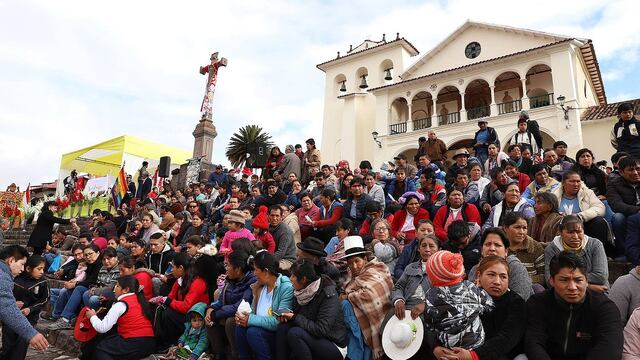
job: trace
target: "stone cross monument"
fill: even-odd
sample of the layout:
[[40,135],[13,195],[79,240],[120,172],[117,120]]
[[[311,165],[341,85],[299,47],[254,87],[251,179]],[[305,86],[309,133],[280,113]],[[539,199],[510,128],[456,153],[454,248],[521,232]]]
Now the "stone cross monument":
[[227,66],[227,60],[225,57],[218,59],[218,51],[211,55],[211,63],[205,66],[200,67],[200,74],[208,74],[205,93],[201,107],[201,118],[193,133],[195,139],[194,143],[193,158],[202,157],[205,163],[211,163],[213,152],[213,143],[217,133],[212,119],[213,103],[213,98],[217,81],[218,71],[221,66]]

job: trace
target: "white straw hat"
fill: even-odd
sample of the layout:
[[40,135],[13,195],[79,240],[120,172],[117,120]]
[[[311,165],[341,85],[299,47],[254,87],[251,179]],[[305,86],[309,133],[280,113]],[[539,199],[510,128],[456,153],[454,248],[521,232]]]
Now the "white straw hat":
[[382,343],[385,354],[390,358],[394,360],[407,359],[416,354],[422,345],[424,334],[423,324],[421,318],[411,319],[411,310],[405,310],[405,316],[403,320],[399,320],[395,315],[390,318],[385,327],[382,336]]

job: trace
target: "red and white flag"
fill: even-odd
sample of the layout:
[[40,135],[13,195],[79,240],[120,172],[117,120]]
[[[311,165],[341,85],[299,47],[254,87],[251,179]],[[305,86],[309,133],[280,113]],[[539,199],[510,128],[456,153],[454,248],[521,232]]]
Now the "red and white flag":
[[23,198],[22,201],[23,205],[30,205],[31,198],[30,189],[30,182],[23,194]]

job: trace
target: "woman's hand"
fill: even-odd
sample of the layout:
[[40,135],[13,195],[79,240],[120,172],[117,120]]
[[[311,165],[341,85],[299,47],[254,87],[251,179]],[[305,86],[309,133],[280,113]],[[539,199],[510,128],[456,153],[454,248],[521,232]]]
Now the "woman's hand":
[[76,284],[76,282],[74,281],[67,281],[69,282],[65,282],[64,287],[67,289],[71,289],[75,288]]
[[470,351],[459,347],[455,347],[450,350],[456,353],[456,355],[455,359],[462,360],[473,360],[473,358]]
[[23,308],[21,311],[24,316],[28,316],[30,313],[30,308],[26,307],[28,308]]
[[206,322],[208,326],[212,326],[213,325],[212,316],[213,310],[214,309],[210,308],[206,310],[205,322]]
[[294,316],[294,314],[292,313],[284,313],[280,316],[279,315],[278,320],[283,323],[285,323],[291,320]]
[[399,240],[400,240],[404,241],[406,238],[406,234],[403,232],[398,232],[396,235],[396,239]]
[[452,350],[439,346],[437,346],[433,351],[434,356],[439,360],[456,360],[457,358],[457,354]]
[[85,316],[88,320],[89,319],[93,316],[96,315],[96,311],[94,309],[90,309],[86,311]]
[[24,302],[22,301],[16,301],[16,305],[18,309],[22,309],[23,305],[24,307]]
[[413,306],[411,310],[411,318],[414,320],[419,316],[423,314],[424,313],[426,304],[423,302]]
[[248,319],[249,315],[247,314],[242,314],[236,313],[235,317],[235,321],[237,326],[246,327],[248,327]]
[[400,300],[395,303],[395,315],[399,320],[403,320],[405,315],[405,304],[404,300]]

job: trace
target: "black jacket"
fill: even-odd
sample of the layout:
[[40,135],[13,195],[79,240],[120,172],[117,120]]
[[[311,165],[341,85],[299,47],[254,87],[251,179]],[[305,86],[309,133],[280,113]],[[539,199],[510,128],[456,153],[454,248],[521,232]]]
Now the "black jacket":
[[88,288],[94,286],[97,282],[99,272],[102,266],[102,256],[99,256],[95,262],[91,264],[87,264],[87,268],[85,272],[86,276],[85,275],[85,280],[77,283],[76,286],[83,286]]
[[[488,130],[488,137],[486,143],[476,148],[476,153],[477,155],[477,150],[478,148],[482,148],[488,151],[488,147],[490,143],[496,143],[498,148],[500,148],[500,141],[499,141],[497,133],[493,127],[487,127],[486,130]],[[477,130],[474,136],[474,140],[473,144],[474,148],[478,141],[478,135],[480,131],[481,130]]]
[[611,177],[610,175],[607,185],[607,192],[606,194],[609,205],[614,212],[618,213],[622,213],[626,216],[630,216],[639,212],[640,210],[640,205],[638,205],[638,200],[640,197],[640,184],[635,188],[630,184],[621,176]]
[[587,289],[584,301],[580,304],[570,305],[557,298],[553,289],[549,289],[544,292],[531,296],[527,302],[527,327],[525,339],[525,351],[529,359],[575,360],[580,359],[621,359],[623,345],[623,325],[620,318],[620,314],[615,304],[604,295]]
[[147,268],[153,271],[157,274],[165,274],[168,268],[170,263],[173,259],[175,255],[174,250],[166,243],[161,253],[152,253],[150,250],[146,255],[146,260]]
[[51,242],[52,233],[53,227],[55,223],[62,224],[68,224],[70,223],[69,219],[64,219],[53,216],[55,215],[48,209],[44,209],[38,218],[36,225],[33,231],[30,236],[28,243],[28,246],[36,248],[36,247],[43,248]]
[[28,272],[23,272],[15,278],[13,293],[15,299],[24,302],[23,308],[30,308],[30,312],[27,318],[31,324],[35,324],[37,322],[39,313],[46,304],[49,298],[49,291],[47,279],[43,277],[40,279],[34,279]]
[[605,173],[601,170],[593,163],[590,168],[586,168],[576,163],[571,169],[577,172],[587,187],[594,191],[595,195],[606,195],[607,190],[606,185],[606,177]]
[[294,297],[293,311],[295,315],[292,320],[294,326],[298,326],[307,331],[313,337],[318,339],[323,338],[328,339],[332,342],[341,347],[345,347],[347,343],[346,331],[341,304],[334,282],[323,274],[320,289],[309,303],[303,306],[299,305]]
[[63,269],[63,273],[61,279],[62,280],[70,280],[74,278],[79,264],[75,259],[72,259],[72,260],[68,262],[61,266],[62,271]]
[[640,122],[635,117],[626,122],[619,120],[614,126],[611,133],[611,145],[619,152],[626,152],[637,158],[640,157]]
[[519,354],[523,353],[523,338],[526,327],[526,308],[524,300],[517,294],[512,291],[507,291],[503,296],[498,299],[494,299],[494,310],[485,313],[480,316],[485,333],[485,340],[484,344],[474,350],[481,360],[490,359],[514,358]]
[[343,218],[347,218],[353,221],[354,227],[358,230],[364,221],[367,215],[365,208],[366,203],[374,200],[367,194],[363,193],[359,199],[356,204],[356,217],[354,218],[351,217],[351,209],[353,205],[353,197],[349,197],[349,198],[344,204],[342,215]]
[[461,249],[450,241],[451,240],[447,241],[442,245],[441,250],[445,250],[449,251],[453,253],[460,253],[463,257],[463,266],[467,275],[473,267],[479,263],[481,256],[480,252],[481,248],[480,244],[480,240],[477,236],[475,239],[471,239],[469,243],[465,248]]

